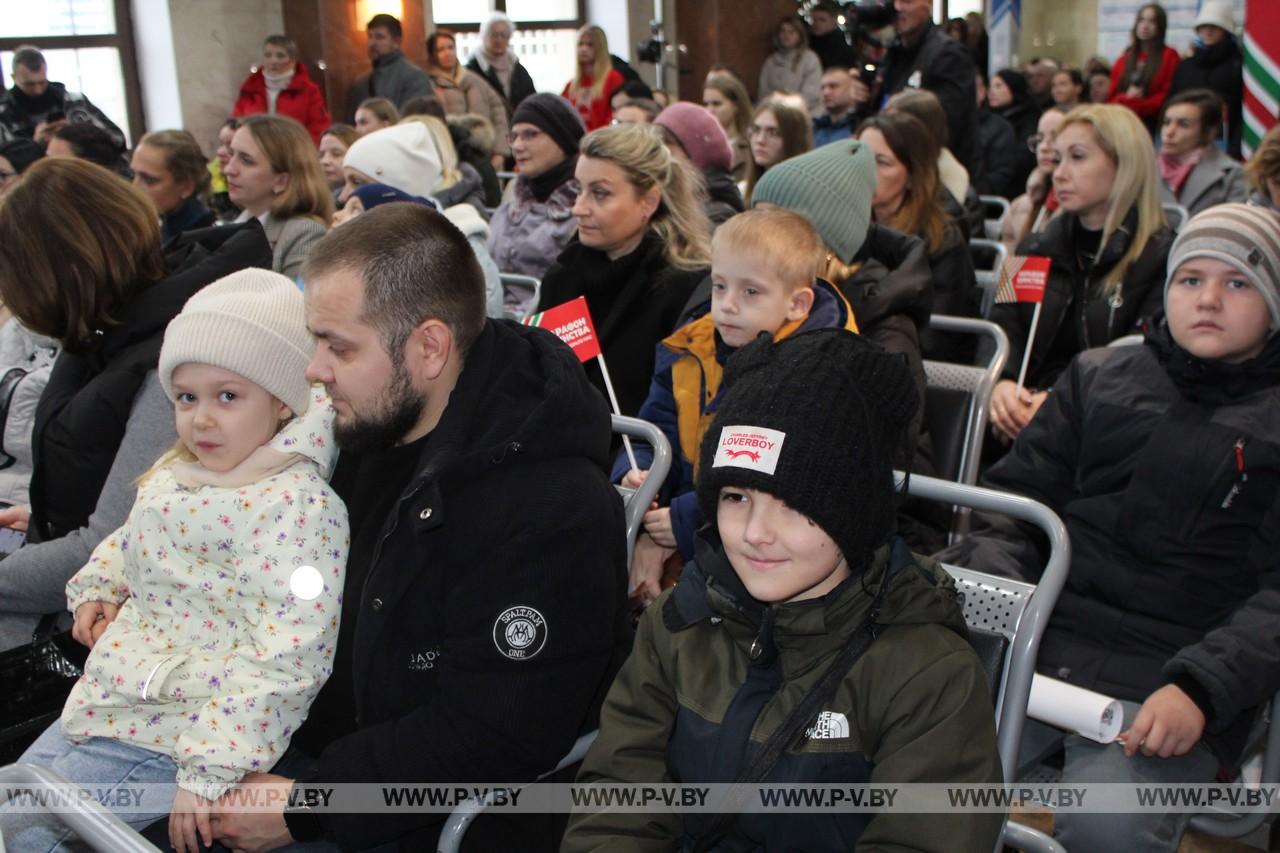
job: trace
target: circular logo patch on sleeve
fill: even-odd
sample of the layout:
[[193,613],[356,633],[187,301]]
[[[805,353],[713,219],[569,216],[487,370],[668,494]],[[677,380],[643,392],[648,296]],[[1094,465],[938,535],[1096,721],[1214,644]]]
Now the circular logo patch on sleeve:
[[544,647],[547,635],[547,626],[541,613],[533,608],[525,606],[513,606],[502,612],[495,621],[493,628],[493,637],[495,645],[501,654],[512,660],[527,660],[537,655]]

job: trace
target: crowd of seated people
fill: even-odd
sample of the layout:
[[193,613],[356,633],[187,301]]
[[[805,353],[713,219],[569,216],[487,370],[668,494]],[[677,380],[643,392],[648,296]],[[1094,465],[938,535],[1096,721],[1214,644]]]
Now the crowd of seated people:
[[[946,519],[908,499],[893,470],[935,475],[926,363],[979,364],[987,352],[929,328],[932,316],[979,318],[984,308],[969,241],[997,233],[1010,255],[1050,259],[1043,303],[998,302],[986,315],[1009,340],[1009,358],[990,395],[979,484],[1043,502],[1063,519],[1072,544],[1069,581],[1048,624],[1037,670],[1123,702],[1123,749],[1029,721],[1017,763],[1020,774],[1059,754],[1065,782],[1207,782],[1238,768],[1261,709],[1280,684],[1271,626],[1279,616],[1280,391],[1280,126],[1270,129],[1242,163],[1238,24],[1232,3],[1205,0],[1196,16],[1197,45],[1180,57],[1160,4],[1142,5],[1122,55],[1070,65],[1047,56],[990,72],[981,16],[935,24],[930,0],[897,0],[893,24],[846,34],[839,5],[824,1],[760,34],[775,47],[758,70],[714,64],[692,103],[647,86],[591,23],[580,30],[562,91],[539,92],[520,60],[518,27],[495,12],[470,57],[447,28],[430,32],[424,68],[405,55],[400,21],[379,13],[366,24],[369,66],[342,104],[328,102],[287,35],[266,38],[261,63],[229,97],[211,153],[185,128],[152,129],[132,142],[86,97],[53,80],[37,47],[16,49],[0,117],[0,524],[26,537],[0,564],[0,657],[57,630],[89,650],[57,720],[18,745],[22,759],[103,791],[126,781],[177,784],[174,799],[120,816],[153,843],[173,850],[424,849],[438,843],[442,813],[340,813],[297,805],[310,782],[529,782],[550,770],[582,734],[599,731],[584,761],[556,779],[607,782],[1000,783],[994,703],[946,565],[1037,582],[1044,545],[1024,524],[983,512],[952,540]],[[927,819],[881,814],[488,814],[467,837],[475,849],[993,849],[1004,816],[956,812]],[[1176,850],[1188,814],[1058,814],[1053,830],[1069,850]],[[655,448],[616,438],[610,413],[649,420],[666,436],[675,460],[629,542],[623,496],[647,484]],[[3,849],[73,849],[72,833],[54,817],[0,802]],[[603,355],[584,362],[538,320],[545,312],[581,297]],[[275,792],[272,809],[241,810],[236,791],[257,785]],[[773,436],[768,454],[734,452],[743,431]],[[841,718],[845,739],[822,741],[815,719]],[[1011,202],[998,224],[978,194]]]

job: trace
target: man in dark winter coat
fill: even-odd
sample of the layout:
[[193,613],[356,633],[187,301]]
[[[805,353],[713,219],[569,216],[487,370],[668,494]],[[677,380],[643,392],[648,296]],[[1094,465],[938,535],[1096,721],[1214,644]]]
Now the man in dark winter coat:
[[907,88],[920,88],[932,91],[942,104],[947,120],[949,147],[975,181],[982,173],[983,165],[977,139],[974,82],[976,69],[969,51],[960,43],[949,37],[932,22],[932,0],[897,0],[896,40],[890,47],[878,78],[873,105],[883,106],[889,97]]
[[389,14],[379,14],[371,18],[367,26],[368,54],[373,66],[371,73],[357,78],[351,89],[347,111],[349,119],[353,125],[355,111],[364,100],[373,97],[386,97],[399,109],[412,98],[432,94],[433,86],[426,72],[409,61],[401,50],[402,29],[399,20]]
[[40,51],[29,45],[17,49],[13,57],[12,70],[15,86],[0,94],[0,144],[16,137],[31,139],[44,146],[59,128],[69,124],[88,123],[105,131],[116,145],[123,147],[126,140],[119,128],[81,93],[69,91],[64,84],[47,80],[47,63]]
[[1230,3],[1205,2],[1195,22],[1195,30],[1201,44],[1195,48],[1191,56],[1183,59],[1178,65],[1171,83],[1169,97],[1190,89],[1208,88],[1222,98],[1227,107],[1227,151],[1233,157],[1241,159],[1242,107],[1242,57],[1239,45],[1233,33],[1235,28],[1234,10]]
[[847,68],[857,67],[857,52],[849,43],[846,33],[840,28],[837,18],[839,7],[829,0],[824,0],[811,9],[811,27],[809,37],[809,46],[818,56],[824,70],[836,66]]
[[978,112],[978,136],[986,172],[974,183],[979,194],[992,194],[1012,199],[1023,193],[1024,187],[1018,187],[1016,178],[1022,148],[1027,144],[1019,141],[1013,127],[1008,121],[991,110],[986,100],[987,88],[983,76],[980,71],[975,77]]
[[[336,230],[316,246],[305,269],[308,326],[319,342],[307,375],[325,384],[337,407],[336,438],[343,452],[332,482],[351,512],[352,536],[335,670],[291,745],[315,759],[309,772],[253,777],[287,793],[311,778],[331,782],[446,782],[531,780],[554,767],[579,735],[596,727],[599,704],[631,642],[627,620],[624,521],[619,497],[604,475],[611,437],[607,404],[588,382],[572,350],[544,330],[484,318],[483,276],[467,241],[444,217],[424,206],[383,205]],[[329,837],[346,850],[394,843],[402,849],[435,849],[444,815],[409,811],[393,814],[324,814],[288,809],[282,814],[225,814],[218,835],[232,848],[271,849],[290,842]],[[554,849],[558,841],[555,815],[482,819],[471,829],[482,849]]]

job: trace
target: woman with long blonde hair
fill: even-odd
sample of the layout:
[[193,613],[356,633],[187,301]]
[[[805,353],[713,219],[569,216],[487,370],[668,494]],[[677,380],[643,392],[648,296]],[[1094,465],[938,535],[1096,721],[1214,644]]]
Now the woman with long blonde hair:
[[237,222],[255,218],[261,221],[273,250],[272,269],[292,278],[300,273],[302,265],[314,244],[323,237],[333,213],[333,199],[319,161],[316,149],[304,127],[294,119],[281,116],[257,114],[243,118],[230,144],[232,156],[224,171],[231,200],[243,210]]
[[608,126],[613,119],[611,98],[624,81],[622,75],[613,67],[606,34],[600,26],[586,25],[579,30],[577,45],[577,68],[573,79],[565,86],[562,95],[576,107],[588,131]]
[[1141,120],[1130,109],[1116,105],[1082,105],[1064,117],[1054,143],[1058,163],[1052,179],[1060,211],[1043,231],[1029,235],[1018,247],[1017,255],[1047,256],[1052,262],[1024,389],[1014,384],[1029,338],[1033,304],[997,304],[990,318],[1002,326],[1010,338],[1010,353],[1004,377],[993,391],[991,419],[998,435],[1012,440],[1041,406],[1051,386],[1076,353],[1145,329],[1161,306],[1166,262],[1173,235],[1166,223],[1160,203],[1158,175],[1152,141]]
[[[675,328],[687,300],[709,270],[711,228],[695,191],[697,177],[690,167],[672,157],[655,127],[621,125],[597,130],[582,139],[576,173],[580,188],[573,210],[579,231],[543,278],[540,306],[542,310],[585,295],[607,360],[622,414],[635,414],[646,397],[657,343]],[[605,392],[602,376],[594,364],[587,365],[590,378]]]

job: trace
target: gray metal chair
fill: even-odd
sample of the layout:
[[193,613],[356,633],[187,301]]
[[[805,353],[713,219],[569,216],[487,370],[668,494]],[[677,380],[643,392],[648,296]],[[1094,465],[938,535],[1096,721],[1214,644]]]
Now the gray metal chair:
[[[1003,244],[995,240],[974,238],[969,241],[971,256],[973,260],[977,285],[982,291],[981,313],[983,317],[989,316],[994,302],[999,273],[1008,257],[1008,250]],[[994,259],[989,262],[984,259],[989,256]]]
[[[493,803],[497,793],[491,793],[482,799],[470,799],[462,804],[450,814],[443,827],[438,840],[437,853],[458,853],[466,833],[475,819]],[[572,748],[554,769],[538,778],[543,779],[582,761],[598,734],[598,730],[594,730],[579,737]]]
[[510,319],[520,320],[535,311],[539,303],[541,280],[531,276],[507,273],[500,273],[500,279],[503,290],[503,303],[505,312]]
[[[103,853],[160,853],[157,849],[117,816],[93,800],[72,796],[61,798],[58,817],[79,839],[92,848]],[[52,798],[60,792],[67,792],[79,787],[57,773],[46,768],[25,764],[12,764],[0,769],[0,803],[5,801],[18,791],[29,791],[37,795]],[[6,848],[0,837],[0,852]]]
[[930,319],[930,329],[952,333],[973,334],[988,338],[990,346],[980,348],[980,352],[991,352],[986,365],[976,366],[926,360],[924,364],[927,381],[925,418],[935,439],[934,448],[939,475],[944,479],[970,485],[976,484],[980,454],[991,393],[1006,364],[1009,348],[1007,336],[1001,327],[990,321],[934,314]]
[[1175,203],[1164,203],[1161,206],[1168,224],[1175,233],[1180,231],[1190,217],[1190,214],[1186,207]]
[[[987,209],[987,217],[984,222],[984,238],[991,240],[999,240],[1004,222],[1010,210],[1010,202],[1003,197],[992,195],[980,195],[979,199]],[[993,209],[999,211],[995,217],[991,215]]]
[[[945,565],[963,596],[963,610],[966,623],[973,631],[1001,635],[1008,643],[996,690],[996,720],[997,742],[1005,781],[1017,780],[1018,757],[1039,645],[1067,576],[1070,560],[1070,547],[1065,525],[1051,509],[1036,501],[1003,492],[913,475],[908,482],[908,495],[989,512],[998,512],[1037,525],[1048,537],[1050,552],[1043,574],[1036,585],[1001,578],[970,569]],[[1047,853],[1063,853],[1064,847],[1037,830],[1006,821],[1001,842],[1017,849]]]
[[[1218,837],[1238,838],[1250,834],[1273,815],[1260,811],[1243,814],[1232,814],[1218,813],[1197,815],[1191,819],[1190,826],[1199,832]],[[1280,692],[1276,692],[1264,713],[1265,736],[1262,740],[1260,783],[1264,786],[1274,786],[1280,782],[1280,726],[1276,725],[1275,715],[1280,706]]]
[[649,469],[649,474],[638,489],[633,490],[618,486],[619,493],[623,496],[626,520],[627,562],[629,567],[636,539],[642,527],[644,515],[666,480],[673,463],[671,446],[664,433],[655,425],[647,421],[627,416],[612,415],[612,428],[614,433],[641,439],[648,443],[653,451],[653,459]]

